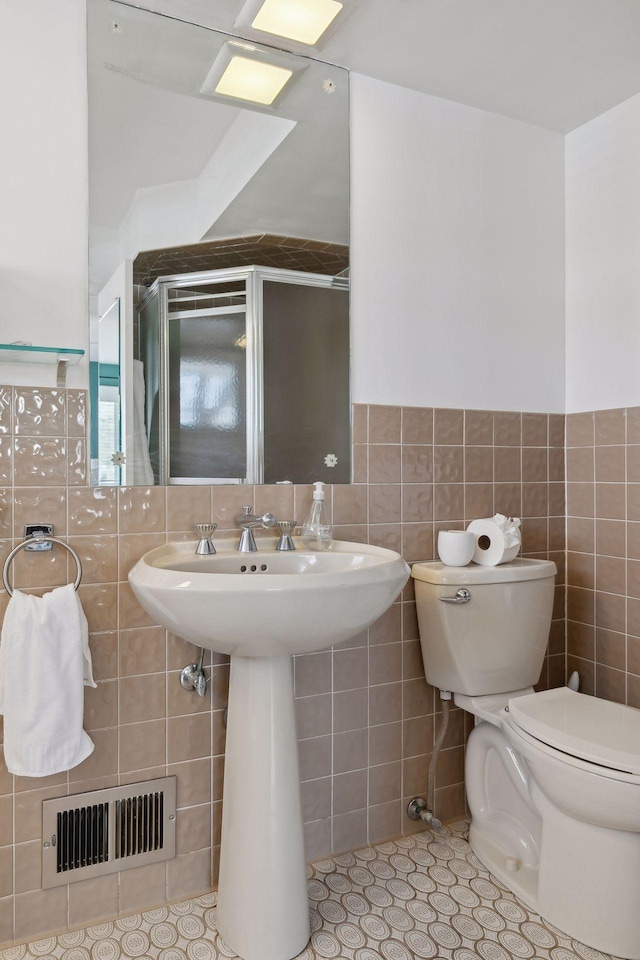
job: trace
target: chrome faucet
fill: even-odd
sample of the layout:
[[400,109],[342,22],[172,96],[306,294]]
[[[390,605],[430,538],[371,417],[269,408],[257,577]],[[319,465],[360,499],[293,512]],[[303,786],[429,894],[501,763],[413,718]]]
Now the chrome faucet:
[[193,528],[199,539],[196,549],[196,555],[211,555],[217,553],[211,538],[218,524],[213,523],[197,523]]
[[254,528],[260,527],[267,529],[274,527],[277,522],[276,518],[273,514],[269,513],[259,516],[252,514],[250,506],[243,506],[243,513],[237,516],[235,520],[236,524],[242,528],[240,539],[237,550],[242,553],[253,552],[257,552],[257,547],[253,531]]

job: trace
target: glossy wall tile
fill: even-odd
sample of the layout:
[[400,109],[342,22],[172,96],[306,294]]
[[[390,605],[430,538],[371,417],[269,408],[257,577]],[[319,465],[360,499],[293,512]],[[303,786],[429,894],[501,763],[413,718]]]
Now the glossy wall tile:
[[[311,503],[311,487],[238,486],[151,488],[92,488],[85,486],[85,392],[0,387],[0,563],[22,536],[25,522],[50,522],[81,556],[85,573],[79,593],[88,619],[98,687],[86,691],[86,724],[97,747],[91,757],[66,775],[39,781],[11,777],[0,762],[0,944],[141,909],[210,889],[217,876],[229,663],[214,653],[204,661],[213,680],[203,701],[181,690],[180,668],[194,660],[195,648],[154,624],[136,602],[126,580],[129,568],[145,551],[167,540],[190,538],[193,523],[212,518],[223,532],[235,531],[234,518],[244,504],[301,522]],[[530,555],[555,558],[561,572],[554,621],[540,686],[564,681],[564,417],[533,414],[355,405],[353,421],[354,483],[326,491],[336,538],[381,544],[400,551],[409,562],[432,559],[437,532],[498,511],[523,516],[524,549]],[[398,600],[371,629],[329,651],[295,658],[294,673],[307,853],[310,859],[414,831],[405,814],[407,800],[426,791],[427,770],[438,720],[438,700],[424,679],[411,581]],[[166,775],[178,776],[178,855],[174,861],[50,891],[40,890],[41,801],[45,798]],[[437,814],[445,820],[464,814],[464,744],[470,720],[454,708],[436,779]],[[40,593],[73,577],[65,555],[56,550],[45,558],[22,556],[14,571],[18,587]],[[618,564],[600,566],[600,583],[619,584]],[[618,663],[615,641],[600,637],[601,656]],[[0,590],[0,617],[9,598]],[[614,426],[608,422],[600,427],[610,437]],[[601,535],[616,536],[610,526]]]
[[574,414],[567,416],[567,635],[568,671],[578,670],[581,678],[581,690],[598,696],[640,708],[640,430],[640,407]]

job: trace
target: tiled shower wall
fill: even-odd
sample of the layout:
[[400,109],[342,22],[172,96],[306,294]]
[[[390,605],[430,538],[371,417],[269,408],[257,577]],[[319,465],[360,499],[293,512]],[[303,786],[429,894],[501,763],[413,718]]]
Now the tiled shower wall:
[[640,407],[568,415],[567,420],[567,462],[568,632],[568,671],[578,670],[581,677],[581,689],[585,692],[640,708]]
[[[236,531],[232,520],[243,504],[301,522],[309,507],[311,492],[308,486],[127,488],[85,487],[85,394],[81,391],[0,387],[0,562],[22,538],[25,522],[54,522],[56,534],[69,542],[82,557],[84,572],[80,595],[89,621],[97,689],[86,689],[85,724],[97,747],[93,755],[69,773],[41,780],[9,776],[0,759],[0,944],[87,923],[209,889],[217,874],[225,736],[224,717],[229,665],[214,655],[208,696],[203,700],[180,688],[179,670],[194,659],[194,648],[153,624],[135,601],[127,582],[127,571],[144,552],[170,539],[192,539],[191,524],[212,518],[220,525],[215,537]],[[525,555],[554,558],[559,568],[557,603],[541,687],[564,681],[564,417],[552,415],[355,405],[354,412],[354,484],[327,490],[336,537],[380,544],[401,551],[408,561],[432,559],[438,529],[460,527],[474,518],[499,512],[522,516]],[[404,813],[407,800],[426,791],[427,769],[438,719],[438,701],[424,680],[411,580],[398,602],[367,632],[333,650],[294,659],[307,856],[316,857],[415,829]],[[175,860],[45,891],[40,890],[41,802],[45,798],[166,775],[178,776],[178,854]],[[437,773],[436,811],[444,820],[464,811],[463,763],[466,728],[464,714],[455,708]],[[57,549],[48,554],[19,554],[13,566],[15,587],[40,592],[74,578],[64,552]],[[9,599],[0,590],[0,616]]]

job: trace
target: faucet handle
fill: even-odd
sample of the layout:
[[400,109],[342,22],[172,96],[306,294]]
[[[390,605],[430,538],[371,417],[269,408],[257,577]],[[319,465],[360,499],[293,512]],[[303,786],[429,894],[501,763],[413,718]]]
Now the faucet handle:
[[210,538],[216,529],[218,525],[215,523],[198,523],[194,524],[193,528],[199,538]]
[[243,512],[235,517],[235,523],[239,526],[244,528],[258,520],[258,519],[252,512],[252,507],[249,505],[245,505],[241,508]]
[[277,521],[276,525],[280,533],[280,538],[276,547],[276,551],[291,551],[296,549],[292,539],[291,535],[296,525],[297,521],[293,520],[291,521]]
[[196,551],[196,555],[208,555],[215,554],[216,551],[211,539],[212,535],[217,528],[217,523],[198,523],[192,526],[199,539]]

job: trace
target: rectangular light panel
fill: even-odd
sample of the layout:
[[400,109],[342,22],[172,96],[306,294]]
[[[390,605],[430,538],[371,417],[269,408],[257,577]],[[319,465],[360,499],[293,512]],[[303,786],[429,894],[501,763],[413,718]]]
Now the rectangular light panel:
[[265,0],[251,24],[253,28],[313,46],[343,8],[343,4],[337,0]]
[[271,105],[275,100],[293,74],[291,70],[262,61],[240,56],[233,56],[223,73],[215,88],[217,94],[250,101],[264,105]]

